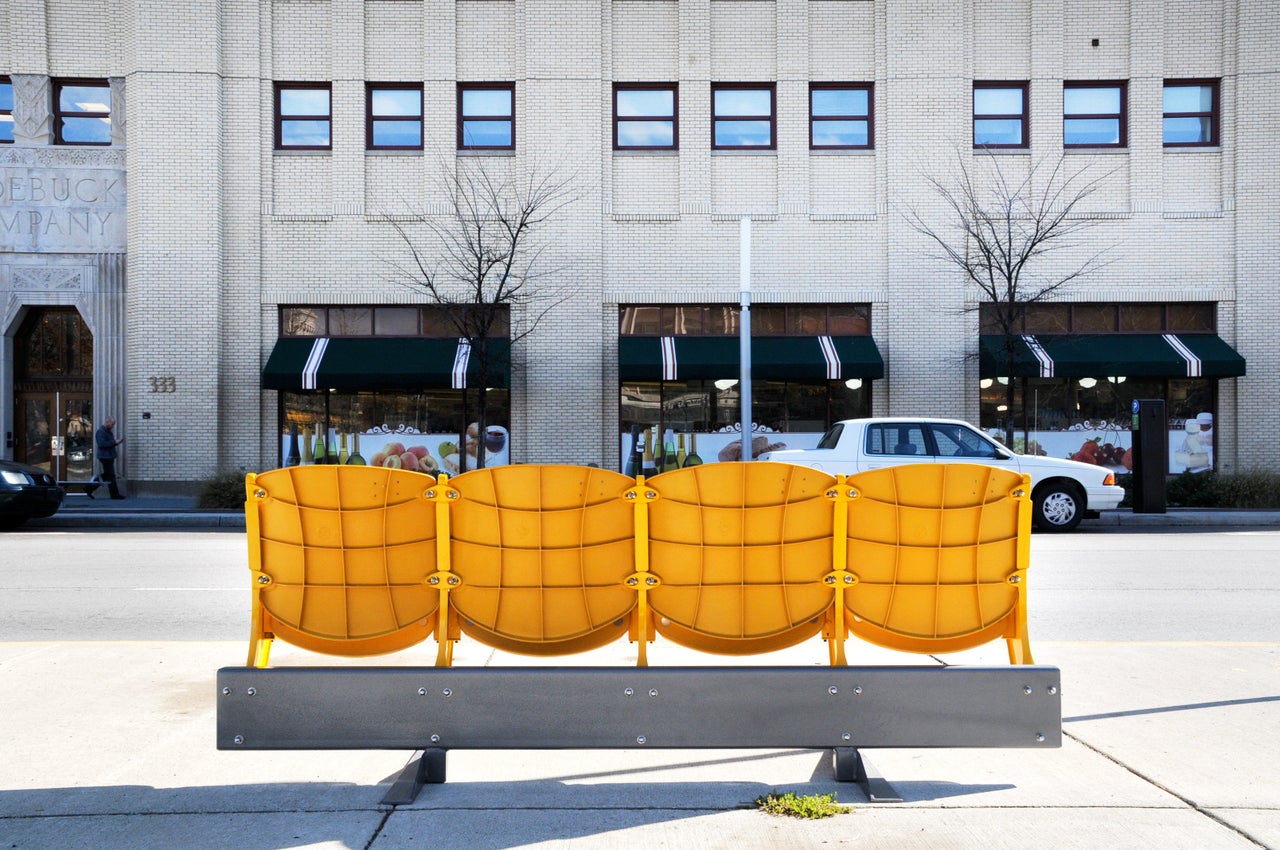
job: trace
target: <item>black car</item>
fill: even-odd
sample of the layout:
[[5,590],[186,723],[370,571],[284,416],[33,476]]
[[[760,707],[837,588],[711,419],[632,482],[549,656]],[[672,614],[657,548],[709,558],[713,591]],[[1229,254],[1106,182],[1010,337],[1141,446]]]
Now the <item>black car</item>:
[[0,458],[0,529],[14,528],[31,519],[52,516],[61,506],[65,493],[51,474],[39,468]]

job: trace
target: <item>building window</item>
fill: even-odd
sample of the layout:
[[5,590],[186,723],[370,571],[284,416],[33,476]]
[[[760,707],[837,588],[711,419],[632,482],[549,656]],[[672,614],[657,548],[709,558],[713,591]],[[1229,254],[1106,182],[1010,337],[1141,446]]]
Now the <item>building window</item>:
[[[1214,302],[1138,302],[1074,303],[1037,303],[1021,304],[1016,307],[1011,332],[1017,334],[1159,333],[1216,333],[1216,311]],[[997,334],[1002,333],[997,311],[1003,306],[984,302],[979,310],[981,333]]]
[[55,144],[80,145],[109,145],[111,129],[111,92],[109,84],[104,80],[65,80],[55,81],[53,94],[55,139]]
[[973,142],[975,147],[1000,148],[1027,148],[1029,135],[1027,102],[1028,84],[1024,82],[983,82],[974,84],[973,99]]
[[423,89],[421,83],[366,83],[366,147],[370,150],[421,150],[423,146]]
[[276,150],[331,150],[331,85],[327,83],[277,83],[275,87],[275,108]]
[[713,122],[712,149],[775,149],[775,109],[776,97],[774,84],[742,84],[721,83],[712,85],[712,118]]
[[1218,80],[1169,81],[1165,80],[1163,92],[1163,141],[1165,147],[1192,146],[1217,146],[1220,142]]
[[[459,333],[453,314],[446,308],[438,306],[314,306],[283,306],[280,311],[280,335],[286,337],[352,337],[387,336],[456,339]],[[507,305],[493,305],[492,326],[490,332],[492,338],[510,338],[509,309]]]
[[872,84],[814,83],[810,85],[810,149],[869,149],[873,147],[872,110]]
[[678,148],[678,101],[676,84],[614,83],[614,150],[673,150]]
[[1122,82],[1066,82],[1063,93],[1063,130],[1065,147],[1127,147],[1127,111],[1126,84]]
[[13,108],[13,87],[10,78],[6,76],[0,76],[0,144],[13,143],[14,139]]
[[458,127],[457,146],[459,150],[513,150],[515,146],[514,127],[514,83],[468,83],[458,85]]

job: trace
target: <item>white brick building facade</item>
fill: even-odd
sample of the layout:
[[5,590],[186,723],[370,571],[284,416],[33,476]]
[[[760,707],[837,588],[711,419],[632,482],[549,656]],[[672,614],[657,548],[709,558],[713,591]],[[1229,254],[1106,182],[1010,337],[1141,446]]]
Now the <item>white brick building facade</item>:
[[[457,83],[514,82],[515,152],[488,159],[495,170],[552,167],[576,173],[582,199],[554,220],[546,263],[563,267],[572,296],[518,346],[509,399],[513,461],[619,464],[618,307],[629,304],[737,304],[739,216],[753,220],[753,303],[866,303],[886,374],[871,387],[872,413],[979,417],[978,294],[928,255],[928,245],[902,215],[908,205],[941,212],[924,176],[946,176],[960,151],[972,155],[974,81],[1027,82],[1027,146],[1000,159],[1011,174],[1063,153],[1063,81],[1125,81],[1127,145],[1068,153],[1068,165],[1092,161],[1111,174],[1089,208],[1101,221],[1078,249],[1046,262],[1069,264],[1106,245],[1112,262],[1054,296],[1065,303],[1213,303],[1217,334],[1245,358],[1248,373],[1216,384],[1216,454],[1218,469],[1280,468],[1280,74],[1280,8],[1271,0],[1013,0],[922,3],[905,0],[231,0],[171,3],[74,0],[0,0],[0,74],[14,84],[14,144],[0,146],[0,305],[5,333],[0,384],[0,426],[9,434],[24,428],[15,340],[32,308],[73,305],[94,334],[93,401],[96,418],[114,412],[128,440],[123,472],[136,488],[181,489],[220,470],[278,465],[281,423],[276,391],[262,389],[262,370],[278,338],[281,305],[406,304],[422,301],[382,271],[405,247],[383,216],[439,209],[438,175],[457,155]],[[127,180],[127,224],[117,236],[21,239],[19,220],[31,227],[31,178],[44,173]],[[678,84],[678,147],[668,151],[614,151],[613,84],[630,82]],[[776,85],[775,146],[765,151],[712,150],[712,85],[719,81]],[[870,150],[811,151],[809,85],[826,82],[872,83],[874,143]],[[57,144],[50,118],[50,80],[111,80],[112,144],[100,148]],[[422,151],[366,150],[366,82],[422,82]],[[276,151],[274,85],[282,81],[331,84],[331,149]],[[1164,146],[1162,91],[1168,80],[1215,80],[1219,144],[1181,148]]]

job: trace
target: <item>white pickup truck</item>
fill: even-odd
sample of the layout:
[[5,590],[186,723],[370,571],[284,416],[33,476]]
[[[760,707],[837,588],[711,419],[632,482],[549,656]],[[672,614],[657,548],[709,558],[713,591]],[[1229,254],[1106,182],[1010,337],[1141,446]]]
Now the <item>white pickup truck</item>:
[[1048,531],[1067,531],[1075,528],[1086,515],[1117,507],[1124,496],[1123,488],[1115,485],[1115,473],[1108,468],[1070,460],[1015,454],[968,423],[956,420],[902,417],[843,420],[827,431],[815,449],[781,450],[763,453],[757,459],[798,464],[833,474],[849,474],[890,466],[917,463],[965,462],[993,466],[1031,475],[1035,526]]

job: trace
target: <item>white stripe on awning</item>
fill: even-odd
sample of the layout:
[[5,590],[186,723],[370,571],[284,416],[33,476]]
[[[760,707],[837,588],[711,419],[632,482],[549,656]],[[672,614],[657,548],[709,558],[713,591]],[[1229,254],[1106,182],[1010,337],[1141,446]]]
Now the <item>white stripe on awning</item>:
[[1040,377],[1045,378],[1049,378],[1054,377],[1054,364],[1052,359],[1044,348],[1033,335],[1023,335],[1022,338],[1029,349],[1040,363]]
[[455,389],[466,389],[466,376],[471,350],[471,346],[468,340],[464,338],[459,338],[451,379],[451,387]]
[[663,380],[676,380],[678,376],[678,366],[676,353],[675,340],[675,336],[664,336],[660,338],[663,364],[662,370],[663,374]]
[[839,380],[841,377],[841,362],[835,347],[834,341],[831,336],[819,336],[818,341],[826,362],[827,376],[828,380]]
[[317,374],[330,338],[321,337],[314,341],[302,372],[301,385],[303,389],[317,389]]
[[1187,362],[1187,377],[1201,377],[1203,372],[1203,365],[1201,359],[1194,354],[1178,337],[1172,334],[1162,334],[1164,340]]

